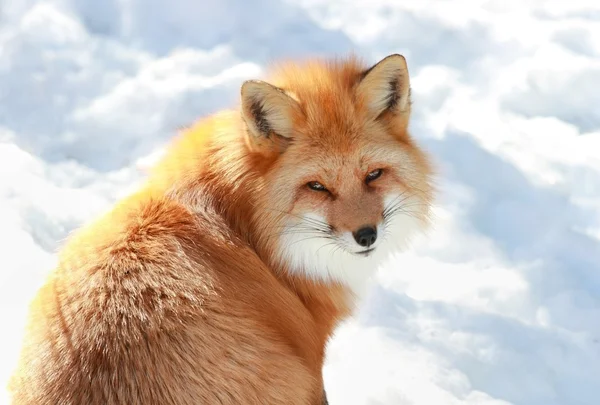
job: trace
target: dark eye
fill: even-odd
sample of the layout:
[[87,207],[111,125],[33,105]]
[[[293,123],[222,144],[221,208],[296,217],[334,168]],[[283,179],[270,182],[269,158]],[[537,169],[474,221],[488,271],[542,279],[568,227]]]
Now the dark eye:
[[380,177],[382,175],[383,171],[382,169],[376,169],[367,174],[366,179],[365,177],[365,182],[368,184],[373,181]]
[[315,191],[328,191],[327,188],[320,183],[316,181],[313,181],[306,184],[311,189]]

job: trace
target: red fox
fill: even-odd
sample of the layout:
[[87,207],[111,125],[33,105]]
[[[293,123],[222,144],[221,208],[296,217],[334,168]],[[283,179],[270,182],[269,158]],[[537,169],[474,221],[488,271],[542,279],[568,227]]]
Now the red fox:
[[176,139],[140,189],[118,203],[105,215],[74,233],[60,253],[58,265],[33,300],[19,362],[8,387],[14,405],[115,405],[282,404],[313,405],[327,403],[322,374],[326,343],[339,322],[349,315],[367,280],[386,256],[403,248],[413,233],[428,226],[433,195],[432,168],[427,155],[408,134],[411,106],[408,68],[403,56],[394,54],[369,67],[355,57],[282,63],[273,70],[269,82],[253,80],[242,83],[239,108],[200,120]]

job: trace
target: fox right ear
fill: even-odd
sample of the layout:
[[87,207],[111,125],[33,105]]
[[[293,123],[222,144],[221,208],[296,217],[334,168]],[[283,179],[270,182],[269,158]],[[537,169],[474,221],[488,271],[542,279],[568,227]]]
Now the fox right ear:
[[293,138],[294,126],[294,118],[299,111],[299,107],[296,101],[289,96],[281,89],[263,81],[254,80],[250,80],[243,83],[241,90],[242,106],[242,116],[255,142],[261,145],[270,144],[275,144],[280,149],[284,146]]

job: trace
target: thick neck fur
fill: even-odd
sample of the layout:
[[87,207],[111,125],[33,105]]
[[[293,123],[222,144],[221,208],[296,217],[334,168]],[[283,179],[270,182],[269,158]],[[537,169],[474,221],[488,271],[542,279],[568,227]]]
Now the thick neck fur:
[[273,251],[276,247],[277,213],[269,212],[269,207],[261,206],[261,196],[264,185],[263,174],[268,171],[276,156],[271,158],[251,152],[244,138],[244,125],[239,118],[239,113],[229,111],[200,122],[182,133],[155,169],[150,178],[149,187],[153,194],[167,196],[180,202],[193,211],[213,211],[211,216],[225,222],[233,235],[243,240],[256,251],[258,255],[286,288],[292,291],[309,311],[322,334],[321,339],[324,344],[339,320],[349,313],[349,293],[343,285],[325,283],[294,276],[275,260]]

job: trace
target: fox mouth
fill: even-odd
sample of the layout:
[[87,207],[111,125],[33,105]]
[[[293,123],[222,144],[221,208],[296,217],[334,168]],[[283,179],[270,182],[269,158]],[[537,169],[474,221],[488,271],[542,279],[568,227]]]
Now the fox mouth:
[[375,248],[371,248],[366,250],[354,253],[357,255],[363,256],[364,257],[369,256],[369,254],[375,250]]

